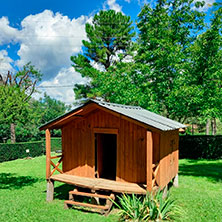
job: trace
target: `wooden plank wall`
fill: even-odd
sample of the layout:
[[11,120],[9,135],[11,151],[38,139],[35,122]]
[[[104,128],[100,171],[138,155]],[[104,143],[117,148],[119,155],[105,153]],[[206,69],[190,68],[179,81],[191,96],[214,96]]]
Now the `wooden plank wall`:
[[117,181],[124,181],[140,183],[146,183],[146,129],[139,126],[126,120],[121,119],[119,138],[119,148],[117,152]]
[[140,183],[146,183],[146,167],[145,150],[146,146],[145,142],[146,134],[146,129],[128,121],[120,118],[120,115],[115,116],[102,110],[97,109],[81,120],[74,120],[62,128],[62,138],[64,159],[63,160],[63,171],[70,174],[75,175],[89,177],[95,177],[95,155],[93,128],[111,128],[118,129],[119,133],[117,141],[117,181],[124,181]]
[[164,133],[160,135],[160,169],[157,178],[157,182],[161,189],[165,187],[176,175],[178,172],[178,165],[179,155],[178,157],[179,151],[179,133],[178,129],[173,131],[164,132]]

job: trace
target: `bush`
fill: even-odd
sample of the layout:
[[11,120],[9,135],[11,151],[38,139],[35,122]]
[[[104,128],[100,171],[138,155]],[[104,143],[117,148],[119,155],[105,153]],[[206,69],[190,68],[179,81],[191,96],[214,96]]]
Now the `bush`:
[[148,193],[144,196],[137,196],[133,194],[131,195],[124,194],[118,198],[120,204],[119,204],[115,202],[114,203],[120,210],[119,215],[120,213],[120,219],[123,221],[158,221],[176,219],[174,218],[179,217],[182,212],[179,207],[176,207],[175,202],[169,198],[168,194],[166,198],[163,198],[163,191],[159,191],[154,194],[147,192]]
[[[62,149],[62,141],[60,137],[51,137],[51,152],[55,152],[63,150]],[[44,140],[44,153],[45,151],[45,138]]]
[[222,136],[210,136],[204,135],[192,136],[189,135],[185,136],[180,136],[179,145],[179,152],[180,158],[199,159],[203,158],[204,159],[221,159],[222,157]]
[[[18,159],[18,158],[33,157],[43,155],[44,151],[44,142],[42,141],[36,141],[34,142],[17,143],[13,144],[0,144],[0,162],[1,162]],[[29,150],[29,153],[26,153],[26,150]]]

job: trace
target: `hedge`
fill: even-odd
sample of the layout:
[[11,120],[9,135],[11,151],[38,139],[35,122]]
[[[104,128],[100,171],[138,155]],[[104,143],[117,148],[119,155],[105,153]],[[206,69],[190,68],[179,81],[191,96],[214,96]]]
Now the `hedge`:
[[191,136],[185,135],[187,136],[180,136],[179,143],[179,154],[180,158],[199,159],[221,159],[222,157],[222,136],[209,136],[205,135]]
[[[203,158],[206,159],[222,159],[222,136],[207,136],[203,135],[193,136],[187,135],[185,136],[180,136],[179,143],[179,148],[180,158],[199,159]],[[28,142],[23,143],[7,144],[0,143],[0,162],[17,159],[19,158],[32,157],[39,156],[45,154],[45,140],[42,141]],[[57,138],[53,137],[55,138],[51,138],[51,152],[55,152],[62,149],[61,146],[61,138]],[[27,149],[29,149],[29,153],[25,153]]]
[[51,140],[51,152],[55,152],[63,150],[62,149],[62,142],[60,137],[52,137]]
[[[10,144],[0,143],[0,162],[18,159],[18,158],[33,157],[39,156],[44,154],[44,142],[42,141],[36,141],[34,142],[30,142],[20,143]],[[26,150],[29,150],[29,153],[26,152]]]
[[[0,143],[0,162],[1,162],[18,159],[21,158],[30,157],[34,157],[39,156],[45,154],[45,140],[43,140],[41,141],[27,142],[11,144]],[[61,150],[62,149],[61,138],[53,137],[51,139],[51,152],[57,152]],[[29,153],[26,152],[27,148],[29,151]]]

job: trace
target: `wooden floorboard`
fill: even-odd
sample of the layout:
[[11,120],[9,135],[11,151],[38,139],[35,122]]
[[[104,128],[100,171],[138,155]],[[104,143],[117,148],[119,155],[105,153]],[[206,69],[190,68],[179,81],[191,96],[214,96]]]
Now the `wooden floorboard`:
[[65,183],[74,185],[85,188],[89,188],[93,190],[106,190],[121,193],[129,193],[142,194],[146,194],[146,191],[145,186],[141,186],[135,183],[121,182],[106,179],[98,178],[90,178],[77,176],[65,174],[59,174],[51,176],[51,179],[57,181]]

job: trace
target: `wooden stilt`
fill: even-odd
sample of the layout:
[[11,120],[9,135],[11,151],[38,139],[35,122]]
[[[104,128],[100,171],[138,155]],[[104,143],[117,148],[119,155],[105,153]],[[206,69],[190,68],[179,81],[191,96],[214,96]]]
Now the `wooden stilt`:
[[173,185],[174,187],[178,187],[179,185],[179,180],[178,175],[177,173],[173,180]]
[[[99,199],[98,197],[92,197],[91,202],[92,204],[99,205],[100,204]],[[91,193],[96,194],[96,191],[95,190],[91,190]]]
[[161,196],[165,199],[167,196],[168,189],[168,185],[166,185],[163,189],[163,196]]
[[47,180],[47,190],[46,201],[48,202],[53,201],[54,197],[54,180]]

